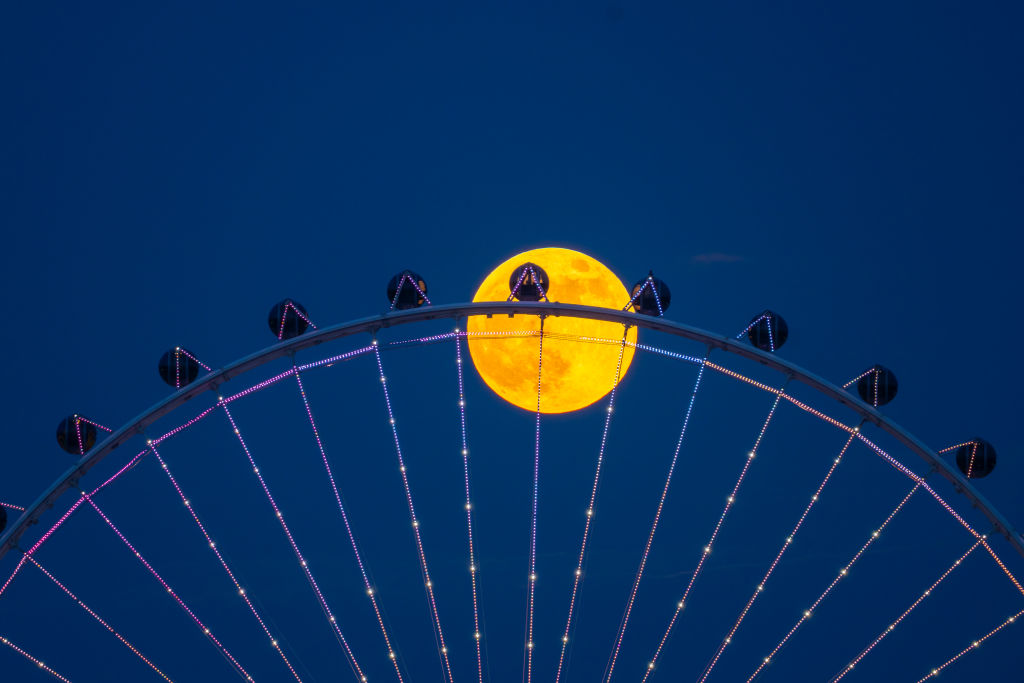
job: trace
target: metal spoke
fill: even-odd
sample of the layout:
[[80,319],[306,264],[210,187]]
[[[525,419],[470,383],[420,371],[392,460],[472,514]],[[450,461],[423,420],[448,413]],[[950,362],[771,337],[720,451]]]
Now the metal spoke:
[[269,640],[271,645],[278,653],[294,678],[300,683],[302,680],[282,649],[277,638],[272,635],[264,619],[254,605],[248,592],[240,584],[202,522],[195,511],[195,507],[187,497],[154,444],[150,446],[153,454],[194,521],[205,539],[208,546],[214,554],[230,580]]
[[314,592],[324,614],[338,641],[347,657],[353,672],[359,681],[365,683],[366,678],[328,603],[319,586],[306,559],[300,549],[256,462],[227,405],[223,403],[221,405],[263,491],[268,502],[274,510],[276,517],[311,588]]
[[453,683],[452,672],[438,610],[431,577],[420,531],[420,523],[416,514],[406,466],[404,461],[388,388],[377,340],[374,339],[373,345],[390,426],[407,504],[411,520],[427,597],[432,613],[439,654],[443,669],[449,683]]
[[700,366],[688,404],[678,438],[655,514],[627,604],[618,631],[615,644],[607,665],[603,680],[607,682],[611,680],[638,590],[653,542],[681,449],[689,424],[698,391],[708,363],[706,355]]

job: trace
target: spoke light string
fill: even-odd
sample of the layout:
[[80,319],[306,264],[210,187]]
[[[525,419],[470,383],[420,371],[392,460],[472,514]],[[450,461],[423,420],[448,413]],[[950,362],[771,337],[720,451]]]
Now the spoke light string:
[[837,675],[830,679],[830,683],[835,683],[843,678],[872,650],[887,636],[918,606],[965,560],[970,554],[980,546],[985,537],[981,535],[967,551],[958,559],[895,620],[870,644],[863,650]]
[[420,532],[420,524],[416,514],[398,434],[386,378],[383,368],[379,347],[375,338],[373,342],[374,350],[397,458],[411,520],[427,597],[432,612],[438,649],[445,674],[449,683],[453,683],[452,672],[438,611],[431,578]]
[[27,652],[16,645],[4,636],[0,635],[0,642],[1,642],[34,664],[40,669],[48,673],[55,678],[66,683],[71,683],[71,681],[48,666],[42,661],[34,657]]
[[694,385],[685,414],[680,432],[656,511],[626,607],[618,631],[615,644],[609,660],[603,680],[607,682],[611,680],[640,583],[653,542],[678,458],[688,427],[697,394],[703,378],[707,360],[705,356],[705,362],[701,364]]
[[[41,545],[49,539],[56,531],[85,500],[81,496],[75,503],[70,506],[58,520],[28,551],[24,551],[23,555],[10,576],[0,588],[1,597],[27,561],[26,556],[35,553]],[[94,495],[134,466],[140,458],[144,456],[148,449],[134,456],[131,461],[108,479],[93,490],[89,495]]]
[[932,669],[926,676],[920,679],[917,683],[922,683],[937,676],[941,672],[949,666],[967,654],[979,648],[982,643],[1009,625],[1016,622],[1022,616],[1024,616],[1024,610],[1022,610],[1004,620],[1000,625],[983,636],[972,642],[972,644],[941,665]]
[[278,521],[309,584],[315,594],[323,612],[329,623],[338,641],[346,655],[354,673],[359,681],[365,683],[366,678],[353,653],[311,570],[287,524],[280,509],[270,491],[268,486],[255,461],[250,450],[235,421],[227,405],[222,403],[221,405],[242,448]]
[[72,600],[104,627],[142,661],[164,680],[172,683],[168,677],[123,636],[114,629],[94,611],[44,567],[33,557],[25,555],[30,563],[34,565]]
[[628,331],[627,327],[620,345],[613,385],[609,395],[607,410],[602,432],[591,492],[588,505],[585,514],[585,522],[569,605],[565,628],[562,639],[561,650],[555,683],[559,683],[564,664],[570,631],[572,625],[578,590],[582,579],[582,571],[591,524],[593,516],[600,477],[605,453],[611,418],[613,413],[616,393],[621,377],[622,364]]
[[776,646],[763,660],[746,682],[751,683],[774,659],[777,654],[795,633],[814,613],[822,602],[849,572],[852,567],[863,555],[867,550],[880,536],[882,532],[901,510],[920,487],[920,483],[916,483],[876,530],[872,532],[868,539],[852,558],[839,572],[829,585],[803,613],[797,622]]
[[86,501],[118,536],[124,544],[163,587],[174,600],[189,616],[206,637],[221,653],[244,680],[250,681],[254,680],[235,658],[188,606],[182,599],[152,566],[138,551],[88,494],[81,490],[81,495]]
[[387,650],[388,656],[394,667],[399,683],[403,681],[401,670],[378,604],[376,592],[370,580],[362,558],[346,511],[315,420],[311,408],[310,403],[302,382],[300,373],[296,372],[295,377],[303,403],[336,502],[339,510],[357,563],[362,577],[365,591],[373,607]]
[[481,652],[481,637],[477,590],[477,568],[474,549],[472,507],[470,489],[469,455],[466,422],[466,404],[464,387],[463,362],[461,347],[461,334],[459,328],[455,328],[456,363],[458,382],[459,399],[458,403],[459,411],[465,495],[466,499],[465,507],[466,511],[468,544],[469,564],[473,603],[474,637],[478,670],[478,683],[483,683],[483,660]]
[[730,643],[755,602],[763,591],[768,581],[796,536],[810,512],[819,500],[821,494],[844,457],[853,441],[855,435],[851,434],[837,456],[833,461],[826,474],[800,516],[790,533],[785,539],[780,549],[730,630],[697,683],[704,683],[711,673],[727,647]]
[[675,605],[673,614],[666,629],[659,642],[654,654],[649,661],[642,681],[646,682],[651,675],[661,654],[697,580],[714,546],[726,518],[736,500],[739,491],[751,466],[766,432],[776,412],[786,385],[777,390],[771,409],[762,424],[753,446],[748,452],[740,473],[707,542],[702,549],[695,569],[681,598]]
[[[959,523],[970,533],[977,538],[981,535],[940,495],[919,476],[860,432],[858,432],[856,437],[893,467],[912,481],[919,484]],[[849,433],[853,433],[855,428],[845,424],[787,394],[781,396],[795,406],[817,417],[823,421]],[[719,372],[771,393],[780,394],[779,390],[712,362],[707,362],[706,366]],[[1016,587],[1021,582],[1000,562],[1001,567]],[[942,454],[972,443],[971,441],[942,449],[937,453]],[[647,348],[643,345],[636,345],[636,348],[657,353],[662,352],[654,347]],[[668,352],[661,354],[674,357],[679,355]],[[685,356],[682,360],[688,360]]]
[[[526,640],[524,653],[525,663],[524,671],[526,683],[532,683],[534,614],[536,579],[536,555],[538,515],[540,446],[541,412],[541,399],[544,328],[544,318],[541,317],[541,333],[538,338],[538,362],[535,422],[535,441],[532,492],[532,503],[530,549],[527,603]],[[534,280],[540,289],[539,282],[534,274]]]
[[190,500],[186,496],[165,461],[157,450],[155,446],[151,445],[152,452],[205,539],[208,546],[215,555],[228,577],[234,585],[238,595],[242,598],[257,621],[273,647],[278,653],[296,681],[302,683],[302,680],[279,645],[279,641],[272,635],[265,621],[252,602],[248,593],[240,584],[203,524],[200,520]]
[[1,501],[0,502],[0,506],[19,511],[23,512],[26,508],[19,506]]

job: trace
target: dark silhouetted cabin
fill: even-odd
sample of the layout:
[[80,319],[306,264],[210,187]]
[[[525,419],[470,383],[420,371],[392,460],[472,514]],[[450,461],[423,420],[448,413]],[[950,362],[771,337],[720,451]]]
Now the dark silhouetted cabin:
[[895,398],[898,390],[898,382],[895,373],[881,365],[875,365],[859,378],[856,385],[859,396],[867,403],[875,407],[886,405]]
[[56,432],[57,442],[62,449],[73,455],[83,455],[95,445],[97,438],[97,428],[89,422],[82,420],[77,414],[65,418],[59,423]]
[[418,274],[409,270],[405,270],[392,277],[387,286],[387,296],[392,309],[404,310],[416,308],[428,303],[427,294],[427,285],[424,279]]
[[179,389],[193,382],[199,376],[200,366],[193,354],[180,347],[175,347],[162,355],[158,364],[158,371],[163,381],[174,388]]
[[8,519],[7,509],[0,505],[0,532],[3,532],[6,527]]
[[300,303],[291,299],[284,299],[271,308],[268,317],[268,325],[275,336],[280,340],[291,339],[304,333],[310,325],[306,310]]
[[547,273],[541,268],[535,264],[528,262],[516,268],[510,277],[509,283],[510,295],[509,299],[514,299],[520,301],[539,301],[546,298],[550,285],[550,280]]
[[958,468],[968,479],[982,478],[988,476],[996,467],[997,455],[993,446],[983,439],[976,438],[957,449],[955,460]]
[[767,310],[752,319],[747,329],[747,335],[752,345],[764,351],[774,352],[781,348],[788,338],[788,325],[782,317],[770,310]]
[[669,307],[671,300],[671,292],[668,286],[664,281],[653,276],[652,270],[648,276],[634,285],[631,291],[631,304],[636,313],[653,316],[662,316]]

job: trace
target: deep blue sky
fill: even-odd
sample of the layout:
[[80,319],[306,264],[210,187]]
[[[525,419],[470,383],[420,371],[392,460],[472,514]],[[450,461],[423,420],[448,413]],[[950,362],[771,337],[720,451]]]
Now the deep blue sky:
[[[1018,438],[1021,397],[1019,248],[1024,64],[1019,11],[1008,3],[860,3],[852,7],[643,4],[558,3],[557,7],[384,6],[8,7],[0,15],[0,58],[4,105],[0,114],[0,219],[7,249],[1,284],[8,301],[3,404],[5,443],[0,500],[25,506],[70,463],[51,435],[58,419],[76,410],[115,427],[167,393],[154,372],[160,352],[181,342],[216,367],[270,343],[265,311],[282,296],[296,297],[322,325],[383,311],[385,281],[400,268],[413,267],[427,277],[434,302],[467,301],[486,271],[516,252],[550,244],[586,250],[630,282],[653,268],[674,290],[670,318],[729,333],[769,305],[788,319],[792,338],[781,355],[838,382],[879,361],[897,371],[902,393],[886,411],[935,448],[982,434],[999,448],[1000,467],[978,487],[1018,526],[1024,525]],[[77,681],[105,680],[88,660],[138,664],[29,567],[19,592],[0,601],[0,630]],[[265,601],[296,646],[336,648],[314,609],[290,614],[290,595],[309,597],[223,424],[169,455],[237,477],[220,506],[256,516],[279,566],[253,577],[291,586]],[[735,462],[768,410],[763,395],[729,399],[723,381],[720,409],[699,415],[709,432],[698,443],[722,453],[721,479],[708,484],[709,507],[693,519],[676,507],[681,541],[663,533],[662,575],[689,572],[735,474]],[[89,558],[48,547],[40,558],[100,613],[133,624],[125,598],[153,587],[85,510],[61,538]],[[121,517],[160,520],[161,539],[194,544],[200,575],[150,537],[146,549],[196,585],[195,601],[230,589],[150,462],[109,499]],[[339,451],[380,450],[381,467],[394,465],[386,431],[348,432],[345,419],[382,419],[372,366],[353,371],[363,389],[318,378],[323,427]],[[632,390],[635,421],[612,424],[613,442],[630,454],[644,449],[640,393],[662,407],[649,485],[658,489],[693,372],[686,367],[646,381],[639,364]],[[431,404],[451,399],[450,346],[391,360],[409,373],[395,389],[410,432],[455,419]],[[508,473],[525,505],[532,445],[531,416],[500,411],[471,371],[467,378],[483,407],[470,439],[516,459]],[[901,647],[924,654],[891,680],[912,680],[1006,615],[999,597],[981,594],[975,630],[950,633],[952,607],[916,624]],[[578,511],[595,456],[598,409],[545,431],[545,453],[580,453],[550,475],[579,476],[564,509]],[[789,662],[810,681],[835,673],[891,616],[861,615],[850,602],[855,629],[836,622],[837,655],[808,639]],[[286,409],[295,433],[268,432],[264,460],[316,457],[291,387],[238,413],[258,432]],[[892,556],[922,571],[886,604],[897,613],[965,544],[952,527],[940,527]],[[1020,634],[1011,629],[943,676],[945,680],[1017,680]],[[522,605],[495,602],[488,617],[494,682],[518,678]],[[509,592],[520,599],[528,513],[523,506],[505,518],[491,511],[492,566],[506,565],[498,539],[508,536]],[[723,633],[721,623],[674,639],[676,677],[698,674]],[[136,638],[148,653],[193,635],[159,594],[164,613]],[[637,488],[637,526],[620,548],[627,585],[655,500]],[[179,661],[175,679],[222,680],[231,673],[194,637],[195,671]],[[608,591],[588,596],[592,624],[617,621],[625,590],[609,576]],[[573,645],[581,678],[590,659],[603,669],[609,635],[597,630]],[[437,665],[428,631],[409,627],[408,666]],[[749,509],[769,506],[792,479],[767,471]],[[754,554],[755,517],[733,537],[737,558],[748,544],[756,575],[775,546]],[[424,619],[421,590],[414,585],[409,605],[388,608],[395,625]],[[0,668],[18,682],[44,678],[5,647]],[[435,552],[457,582],[465,547],[455,525],[450,550]],[[885,487],[866,472],[845,484],[850,504]],[[567,591],[551,588],[548,643],[556,643]],[[552,555],[571,565],[579,530],[566,522],[562,546],[549,536]],[[755,579],[738,578],[719,616],[728,623]],[[451,626],[462,681],[471,678],[466,629]],[[341,664],[307,654],[308,680],[327,680]],[[772,448],[808,449],[797,417]],[[309,480],[295,476],[277,484],[301,509]],[[502,483],[504,455],[478,465],[483,482]],[[898,482],[853,530],[869,529],[903,484]],[[417,584],[409,539],[400,536],[393,551]],[[319,560],[351,571],[351,552],[342,544]],[[623,677],[634,677],[649,648],[639,636]],[[701,489],[698,468],[674,490],[670,503]],[[826,575],[859,545],[852,535],[828,559]],[[365,537],[377,538],[370,500],[360,516]],[[750,652],[760,653],[789,617],[783,615]],[[261,680],[283,680],[280,663],[268,658]],[[679,576],[662,580],[666,605],[678,591]],[[961,589],[986,585],[982,562]],[[658,632],[667,616],[653,610],[643,628]],[[422,470],[424,497],[443,480]],[[901,660],[896,648],[877,653],[881,665]],[[364,637],[371,653],[379,638],[370,620]],[[782,590],[790,612],[807,599]],[[948,635],[948,644],[931,652],[924,645]],[[213,477],[193,483],[214,496]],[[819,434],[831,454],[837,435]]]

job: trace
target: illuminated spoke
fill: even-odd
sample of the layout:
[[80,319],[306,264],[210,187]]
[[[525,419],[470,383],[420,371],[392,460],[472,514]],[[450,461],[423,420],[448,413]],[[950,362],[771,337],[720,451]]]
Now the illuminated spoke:
[[363,580],[365,591],[372,605],[386,646],[389,658],[392,662],[399,682],[403,680],[398,660],[393,647],[378,604],[376,592],[370,581],[365,567],[348,517],[336,481],[311,409],[310,403],[302,382],[300,373],[296,371],[295,376],[299,390],[325,470],[339,510],[357,563]]
[[698,372],[685,414],[680,432],[656,511],[638,569],[636,573],[629,599],[619,627],[614,647],[603,679],[607,682],[611,680],[638,590],[653,542],[678,458],[688,427],[697,395],[707,363],[706,355]]
[[1009,625],[1014,623],[1022,616],[1024,616],[1024,610],[1022,610],[1004,620],[1001,624],[983,636],[975,640],[966,648],[939,666],[934,668],[924,677],[920,679],[917,683],[923,683],[928,680],[935,677],[941,672],[967,654],[979,648],[982,643]]
[[654,654],[649,661],[642,680],[646,681],[651,675],[698,577],[703,569],[716,541],[725,520],[735,501],[741,486],[750,468],[769,425],[774,416],[783,395],[785,383],[781,389],[773,390],[775,397],[772,406],[763,422],[752,448],[747,454],[739,476],[731,492],[707,542],[702,549],[699,559],[681,599],[677,602],[673,614],[659,643]]
[[[531,683],[534,643],[533,636],[536,578],[536,550],[539,486],[541,407],[542,369],[543,359],[543,343],[544,339],[543,328],[544,321],[541,317],[541,332],[538,343],[538,365],[535,422],[535,441],[534,464],[532,491],[532,504],[529,570],[527,586],[528,591],[525,654],[525,669],[526,683]],[[533,268],[528,269],[533,273]]]
[[82,491],[81,495],[86,501],[99,515],[150,573],[163,587],[174,600],[189,616],[206,637],[221,653],[244,680],[252,681],[253,679],[221,642],[216,638],[212,632],[142,555],[138,551],[88,494]]
[[383,368],[379,347],[374,339],[374,350],[389,421],[411,521],[427,597],[431,608],[440,658],[449,683],[453,683],[452,672],[439,615],[420,530],[420,524],[415,512],[413,499],[407,473],[407,468],[404,461],[386,379]]
[[134,654],[157,674],[166,681],[172,681],[134,646],[112,627],[45,568],[33,557],[26,555],[24,556],[45,575],[69,597],[120,641]]
[[880,536],[882,532],[903,508],[913,495],[920,487],[921,483],[916,483],[876,530],[872,532],[868,539],[847,564],[840,571],[828,586],[809,607],[785,636],[765,658],[751,676],[747,679],[746,683],[751,683],[774,659],[777,654],[795,633],[813,614],[822,602],[849,572],[852,567],[863,555],[866,551]]
[[816,504],[822,492],[826,486],[848,450],[854,439],[855,434],[851,434],[832,464],[793,528],[787,537],[756,588],[712,659],[705,669],[698,683],[704,683],[721,657],[725,649],[731,642],[743,621],[758,598],[773,573],[778,566],[783,556],[792,543],[794,538],[802,526],[811,510]]
[[359,681],[365,682],[366,678],[353,653],[308,564],[297,544],[260,470],[227,405],[221,402],[222,407],[241,446],[258,480],[267,500],[275,512],[276,517],[311,588],[315,594],[323,612],[329,623],[338,641],[346,655],[355,675]]
[[559,682],[563,668],[579,587],[582,580],[582,570],[596,499],[611,419],[613,413],[616,393],[620,379],[624,350],[627,342],[625,332],[619,349],[614,380],[610,394],[600,444],[590,498],[585,514],[585,523],[569,605],[565,629],[563,634],[561,650],[555,682]]
[[154,445],[150,445],[152,452],[205,539],[208,546],[212,551],[233,584],[238,594],[246,604],[266,635],[272,647],[276,650],[295,679],[301,683],[301,679],[281,648],[278,641],[271,633],[264,619],[254,605],[247,591],[242,587],[209,534],[205,526],[200,520],[191,501],[186,496],[164,460]]
[[4,507],[10,509],[16,510],[22,512],[26,509],[20,506],[0,501],[0,507]]
[[0,635],[0,642],[1,642],[34,664],[40,669],[48,673],[55,678],[66,683],[71,683],[71,681],[48,666],[45,663],[31,655],[4,636]]
[[466,422],[466,404],[464,386],[463,365],[460,332],[457,327],[455,331],[456,361],[459,396],[459,410],[464,482],[466,501],[465,505],[467,522],[469,565],[472,592],[474,627],[474,636],[478,669],[478,683],[483,683],[483,661],[481,651],[481,645],[482,635],[480,627],[477,591],[477,568],[474,549],[472,509],[470,490],[469,455]]
[[[51,527],[25,554],[30,555],[37,551],[71,515],[86,499],[81,496]],[[136,464],[148,451],[147,449],[134,456],[126,465],[92,491],[89,495],[94,495],[117,479]],[[27,559],[23,556],[10,576],[0,588],[1,597],[24,565]]]
[[973,545],[959,558],[933,583],[896,619],[870,644],[865,648],[837,675],[830,679],[830,683],[835,683],[843,678],[872,650],[900,624],[915,609],[959,566],[972,553],[980,546],[985,537],[980,535]]

